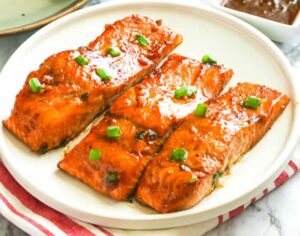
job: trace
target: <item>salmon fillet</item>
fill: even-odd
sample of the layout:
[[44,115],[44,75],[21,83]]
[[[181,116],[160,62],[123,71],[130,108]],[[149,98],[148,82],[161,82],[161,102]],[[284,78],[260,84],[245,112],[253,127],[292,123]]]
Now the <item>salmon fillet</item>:
[[[149,76],[140,84],[130,89],[115,102],[114,102],[110,108],[111,113],[130,119],[134,123],[141,125],[149,129],[155,130],[160,136],[164,136],[168,132],[189,114],[193,112],[198,103],[202,103],[211,98],[216,98],[233,75],[233,70],[228,70],[219,65],[203,64],[197,61],[174,54],[169,57],[168,62],[159,70]],[[185,97],[181,99],[174,98],[174,91],[184,86],[193,86],[198,88],[196,94],[191,97]]]
[[[182,42],[182,37],[161,24],[161,21],[154,21],[146,17],[132,15],[105,27],[105,31],[93,41],[86,46],[73,50],[68,50],[52,55],[43,62],[38,70],[29,73],[24,86],[17,96],[15,104],[10,117],[2,122],[12,133],[29,146],[31,150],[43,153],[49,150],[63,145],[78,135],[95,117],[99,113],[103,112],[110,103],[130,86],[140,81],[142,77],[154,69],[161,60],[172,50]],[[44,87],[36,94],[28,83],[32,78],[36,78]],[[116,52],[108,51],[111,46]],[[96,71],[102,68],[102,73]]]
[[[232,76],[232,70],[226,70],[222,67],[217,65],[216,66],[204,65],[197,61],[175,54],[168,57],[165,63],[160,68],[149,75],[139,84],[131,88],[122,96],[117,99],[111,107],[110,114],[105,116],[78,145],[73,148],[70,152],[65,154],[64,159],[58,163],[58,167],[69,174],[79,179],[98,191],[117,200],[124,200],[129,198],[135,189],[138,182],[145,168],[151,159],[158,153],[161,148],[162,143],[170,130],[186,117],[190,113],[194,112],[197,103],[206,101],[217,96]],[[196,87],[198,92],[189,98],[174,99],[174,90],[183,85],[192,85]],[[106,129],[111,126],[118,126],[121,130],[121,136],[117,139],[111,139],[106,137]],[[90,160],[89,155],[91,149],[96,149],[101,150],[101,158],[98,160]],[[115,175],[115,181],[110,181],[110,175]]]
[[[58,163],[59,168],[72,176],[76,177],[96,190],[109,196],[117,200],[123,200],[128,198],[135,187],[136,183],[140,176],[142,171],[152,156],[156,153],[157,149],[160,145],[160,141],[155,135],[152,139],[149,135],[140,139],[135,138],[138,132],[144,131],[143,127],[137,126],[125,118],[118,118],[107,114],[91,131],[87,137],[82,140],[79,144],[68,153],[66,153],[63,160]],[[106,138],[106,129],[110,126],[120,126],[122,134],[121,137],[115,140]],[[89,154],[91,149],[97,149],[101,151],[101,156],[99,160],[89,160]],[[112,174],[117,175],[116,181],[110,181],[108,176]]]
[[[214,189],[220,175],[224,172],[228,165],[237,161],[243,154],[251,149],[263,136],[271,127],[273,123],[283,111],[289,102],[289,97],[277,91],[263,86],[247,83],[241,83],[209,104],[206,117],[199,117],[192,115],[179,127],[173,132],[164,145],[163,149],[157,157],[150,162],[141,180],[137,189],[136,198],[142,203],[149,206],[162,213],[172,212],[189,208],[196,204]],[[244,102],[250,95],[261,99],[261,105],[256,109],[246,107]],[[174,161],[172,157],[173,151],[178,148],[184,148],[186,157],[180,161]]]

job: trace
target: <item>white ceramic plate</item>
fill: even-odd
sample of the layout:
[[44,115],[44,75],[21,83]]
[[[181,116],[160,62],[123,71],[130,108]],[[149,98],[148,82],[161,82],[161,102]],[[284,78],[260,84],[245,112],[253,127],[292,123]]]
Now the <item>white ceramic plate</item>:
[[232,176],[226,178],[224,187],[216,191],[190,210],[161,215],[135,202],[117,202],[106,197],[73,178],[58,170],[56,164],[63,156],[63,149],[52,151],[40,157],[29,151],[27,147],[19,141],[4,128],[0,129],[0,147],[3,162],[19,183],[32,194],[46,204],[72,217],[85,221],[112,227],[134,229],[148,229],[173,227],[194,223],[215,217],[247,201],[260,192],[278,173],[287,161],[288,157],[296,143],[298,132],[299,108],[296,104],[296,86],[293,80],[287,60],[271,41],[249,25],[233,17],[211,9],[186,3],[170,3],[166,0],[162,1],[124,2],[103,4],[73,13],[47,26],[28,39],[14,54],[9,60],[3,69],[0,81],[0,92],[2,99],[0,110],[0,120],[7,118],[15,100],[15,96],[22,87],[27,74],[38,67],[41,61],[55,52],[84,45],[95,38],[103,29],[105,24],[137,12],[155,19],[163,19],[164,23],[184,36],[184,42],[175,52],[198,59],[205,53],[209,53],[227,66],[234,69],[235,75],[230,84],[233,85],[241,81],[248,81],[266,85],[291,95],[292,101],[284,113],[264,138],[251,152],[247,153],[241,162],[234,168]]

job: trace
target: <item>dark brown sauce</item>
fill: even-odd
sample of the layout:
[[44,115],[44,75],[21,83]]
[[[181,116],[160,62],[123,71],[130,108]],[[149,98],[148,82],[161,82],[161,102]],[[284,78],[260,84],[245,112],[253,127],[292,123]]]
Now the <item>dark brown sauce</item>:
[[225,7],[244,12],[248,13],[268,19],[286,24],[292,25],[300,9],[300,0],[225,0],[224,5]]

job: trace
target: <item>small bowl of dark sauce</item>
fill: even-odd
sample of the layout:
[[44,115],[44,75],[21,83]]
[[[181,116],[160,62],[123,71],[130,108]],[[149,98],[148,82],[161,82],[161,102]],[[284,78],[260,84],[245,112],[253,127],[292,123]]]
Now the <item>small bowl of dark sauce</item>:
[[293,34],[300,25],[300,0],[213,0],[213,5],[217,8],[221,10],[236,16],[246,21],[254,26],[264,33],[270,38],[275,41],[284,42],[288,40]]

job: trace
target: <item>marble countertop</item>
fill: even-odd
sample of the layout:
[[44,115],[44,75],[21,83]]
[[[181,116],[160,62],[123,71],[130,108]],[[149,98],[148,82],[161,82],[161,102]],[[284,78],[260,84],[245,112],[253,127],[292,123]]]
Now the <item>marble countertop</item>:
[[[299,186],[300,178],[300,174],[298,173],[285,184],[256,203],[248,208],[241,214],[207,233],[206,236],[239,236],[241,235],[246,236],[255,234],[257,236],[300,236],[300,226],[299,222],[300,216],[300,205],[299,201],[300,197],[300,190]],[[4,36],[0,37],[0,71],[11,55],[23,41],[36,31],[32,31],[24,33],[8,36]],[[300,69],[300,28],[295,36],[286,43],[277,45],[287,57],[292,64]],[[15,236],[28,235],[9,222],[2,216],[0,214],[0,235]],[[101,0],[92,0],[86,5],[91,5],[98,4]],[[206,2],[209,0],[205,0],[202,2]]]

